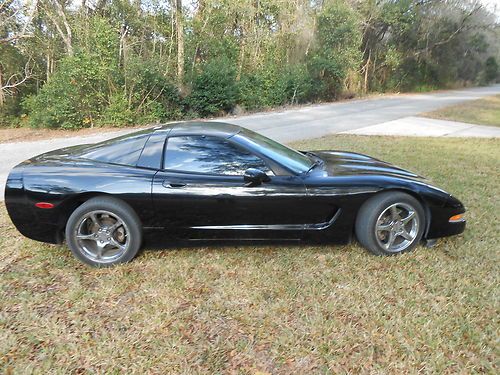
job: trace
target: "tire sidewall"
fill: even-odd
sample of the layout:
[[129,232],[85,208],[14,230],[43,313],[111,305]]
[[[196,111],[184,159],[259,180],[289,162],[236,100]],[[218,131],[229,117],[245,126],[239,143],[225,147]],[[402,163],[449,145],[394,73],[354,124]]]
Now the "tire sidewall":
[[[388,192],[376,195],[364,204],[358,215],[356,222],[356,234],[361,243],[373,253],[377,255],[396,255],[412,251],[420,242],[426,229],[426,219],[424,209],[419,201],[410,195],[397,191],[395,192]],[[381,247],[376,238],[375,227],[380,214],[387,208],[396,203],[404,203],[411,206],[415,211],[418,217],[419,223],[419,228],[416,236],[413,242],[404,250],[397,252],[390,252]],[[361,231],[367,231],[367,233],[361,233]]]
[[[142,242],[142,229],[139,219],[131,207],[123,201],[109,197],[98,197],[93,198],[79,206],[70,216],[67,222],[65,233],[67,244],[74,256],[81,261],[91,266],[100,268],[109,267],[117,264],[129,262],[135,257],[139,250]],[[117,215],[124,221],[128,228],[130,239],[130,243],[126,252],[121,257],[114,261],[109,263],[98,263],[87,257],[81,252],[74,234],[77,226],[82,216],[92,211],[105,210]]]

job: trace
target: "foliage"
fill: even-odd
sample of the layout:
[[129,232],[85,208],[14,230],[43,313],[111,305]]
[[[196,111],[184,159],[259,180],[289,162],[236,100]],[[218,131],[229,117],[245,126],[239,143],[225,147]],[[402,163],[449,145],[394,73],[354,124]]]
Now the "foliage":
[[305,64],[297,64],[291,66],[281,67],[275,66],[264,71],[251,72],[243,74],[238,86],[239,90],[239,103],[247,109],[254,109],[306,102],[314,96],[314,80]]
[[130,108],[127,98],[124,92],[117,92],[112,94],[109,98],[109,104],[105,107],[101,116],[99,120],[99,125],[110,126],[122,126],[131,125],[136,122],[136,116]]
[[498,79],[497,61],[500,57],[498,18],[476,1],[400,0],[396,1],[308,0],[204,0],[164,2],[158,0],[77,2],[56,0],[8,1],[0,7],[0,126],[15,125],[23,115],[32,126],[75,128],[97,125],[122,126],[226,113],[238,105],[250,110],[276,106],[341,98],[371,91],[415,91],[467,84],[487,84]]
[[192,90],[186,101],[193,110],[203,116],[208,116],[217,114],[223,111],[229,111],[236,103],[238,93],[236,79],[236,70],[227,58],[221,58],[212,60],[203,66],[200,73],[196,77],[193,83]]
[[61,67],[42,88],[37,95],[29,97],[25,102],[25,107],[29,114],[29,122],[32,127],[67,128],[78,128],[92,123],[99,114],[105,103],[105,92],[102,87],[106,80],[105,72],[95,62],[94,57],[82,52],[70,57],[67,57],[61,61]]
[[326,6],[318,15],[317,40],[317,45],[311,63],[311,67],[318,81],[322,83],[324,96],[335,98],[342,89],[342,85],[350,70],[356,70],[361,62],[361,55],[360,51],[361,41],[361,33],[358,25],[359,21],[357,13],[345,3],[339,1]]
[[486,61],[484,66],[484,70],[485,82],[487,83],[494,82],[498,79],[499,75],[499,67],[497,62],[495,58],[491,56]]

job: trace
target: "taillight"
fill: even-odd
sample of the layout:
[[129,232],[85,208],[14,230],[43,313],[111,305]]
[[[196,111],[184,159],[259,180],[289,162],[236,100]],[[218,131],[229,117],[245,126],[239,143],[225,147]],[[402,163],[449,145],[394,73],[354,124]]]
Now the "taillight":
[[54,204],[46,202],[38,202],[34,205],[38,208],[45,209],[50,209],[54,208]]

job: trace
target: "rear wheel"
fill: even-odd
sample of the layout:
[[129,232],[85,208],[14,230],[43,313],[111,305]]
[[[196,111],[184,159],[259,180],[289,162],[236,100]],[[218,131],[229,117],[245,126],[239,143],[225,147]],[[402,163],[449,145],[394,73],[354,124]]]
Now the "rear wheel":
[[401,192],[385,192],[377,195],[368,200],[359,211],[355,227],[357,239],[363,246],[376,255],[392,255],[410,251],[414,249],[420,241],[423,235],[425,227],[425,214],[421,204],[416,199],[409,195]]
[[74,256],[87,264],[98,267],[104,267],[126,262],[132,260],[139,250],[142,240],[142,234],[140,220],[130,206],[120,200],[109,197],[96,197],[79,206],[71,215],[66,226],[66,240]]

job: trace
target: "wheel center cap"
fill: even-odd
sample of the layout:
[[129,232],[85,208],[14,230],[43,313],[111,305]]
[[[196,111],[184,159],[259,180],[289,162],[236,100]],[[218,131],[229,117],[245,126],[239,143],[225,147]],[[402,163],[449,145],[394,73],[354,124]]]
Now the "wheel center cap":
[[108,243],[109,241],[110,235],[109,231],[102,231],[97,234],[97,240],[101,243]]

